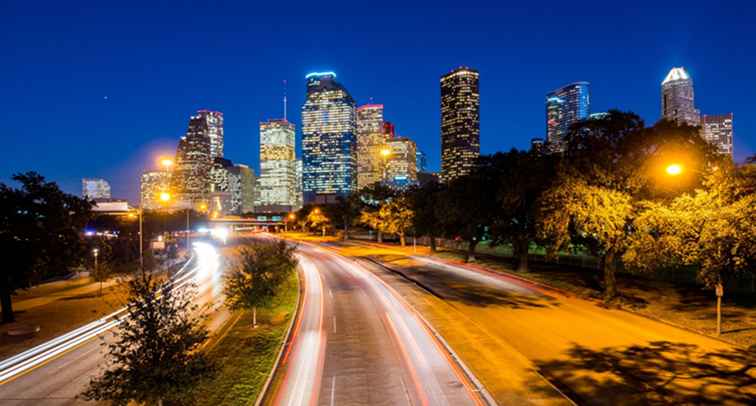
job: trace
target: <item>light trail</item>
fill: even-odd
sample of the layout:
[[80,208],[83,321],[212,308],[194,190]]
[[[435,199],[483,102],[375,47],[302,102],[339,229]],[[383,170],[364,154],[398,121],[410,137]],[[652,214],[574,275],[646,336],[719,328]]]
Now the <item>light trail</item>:
[[[287,368],[296,372],[292,375],[287,374],[279,393],[280,397],[274,404],[291,406],[300,405],[310,405],[316,403],[319,393],[314,388],[320,387],[321,375],[324,361],[326,337],[326,333],[323,327],[324,297],[324,290],[322,280],[319,272],[313,264],[303,256],[297,255],[306,283],[304,297],[318,304],[315,306],[303,306],[303,315],[301,321],[294,333],[291,346],[295,348],[291,354],[290,363]],[[288,352],[283,362],[287,362]]]
[[[115,327],[126,319],[117,317],[127,311],[128,307],[124,307],[119,310],[16,355],[10,357],[0,362],[0,385],[52,360],[61,354],[73,349],[85,342]],[[212,245],[196,241],[193,245],[196,254],[180,270],[175,273],[167,283],[174,289],[179,289],[192,282],[199,282],[202,277],[211,277],[213,283],[218,276],[220,263],[217,251]],[[188,267],[196,257],[197,265],[192,268]]]

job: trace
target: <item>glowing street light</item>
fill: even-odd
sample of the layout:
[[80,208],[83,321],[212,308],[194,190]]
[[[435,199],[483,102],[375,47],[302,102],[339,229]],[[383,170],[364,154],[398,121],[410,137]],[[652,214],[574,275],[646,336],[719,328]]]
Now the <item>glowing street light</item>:
[[163,202],[167,202],[171,200],[171,195],[167,192],[161,192],[159,195],[159,199]]
[[667,166],[665,170],[668,175],[672,176],[676,176],[680,175],[683,171],[683,169],[682,165],[674,163]]
[[168,170],[172,167],[174,163],[172,159],[168,158],[163,158],[161,159],[160,160],[160,165],[166,170]]

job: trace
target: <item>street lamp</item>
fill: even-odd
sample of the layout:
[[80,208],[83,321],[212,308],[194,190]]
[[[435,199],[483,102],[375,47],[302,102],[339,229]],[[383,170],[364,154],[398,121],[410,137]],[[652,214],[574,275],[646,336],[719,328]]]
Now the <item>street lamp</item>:
[[170,158],[163,158],[161,159],[160,160],[160,164],[166,171],[171,169],[174,163]]
[[95,247],[92,251],[94,258],[94,275],[92,275],[98,279],[99,279],[100,284],[99,289],[99,295],[102,296],[102,279],[98,273],[98,261],[99,249]]
[[683,167],[681,164],[673,163],[668,165],[665,169],[666,173],[671,176],[676,176],[680,175],[683,171]]
[[383,159],[382,181],[386,182],[387,168],[387,161],[392,151],[388,148],[383,148],[379,151]]

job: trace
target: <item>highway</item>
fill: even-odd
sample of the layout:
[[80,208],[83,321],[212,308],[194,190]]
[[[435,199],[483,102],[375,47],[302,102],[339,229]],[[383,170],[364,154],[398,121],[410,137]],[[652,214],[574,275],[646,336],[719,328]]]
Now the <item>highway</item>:
[[282,358],[275,393],[271,394],[267,403],[278,405],[462,405],[484,404],[475,387],[409,306],[386,284],[356,263],[329,251],[303,243],[298,250],[304,293],[300,317],[293,328],[291,341]]
[[353,242],[332,244],[344,257],[369,258],[384,265],[367,264],[366,268],[394,288],[433,324],[482,382],[500,404],[564,404],[557,389],[579,404],[613,405],[618,404],[752,404],[756,396],[756,353],[730,344],[626,311],[603,307],[599,303],[549,290],[511,275],[488,271],[479,266],[470,266],[414,253],[411,248]]
[[[43,405],[48,406],[90,404],[77,397],[86,387],[92,378],[99,375],[106,367],[105,358],[107,347],[103,345],[113,340],[111,332],[119,323],[119,317],[126,315],[125,308],[110,315],[81,327],[15,356],[0,362],[0,405]],[[195,301],[201,306],[209,306],[217,308],[222,303],[218,253],[214,247],[206,243],[194,243],[195,258],[192,262],[174,275],[176,286],[197,286]],[[209,323],[212,327],[220,324],[219,317],[224,317],[225,312],[215,312]]]

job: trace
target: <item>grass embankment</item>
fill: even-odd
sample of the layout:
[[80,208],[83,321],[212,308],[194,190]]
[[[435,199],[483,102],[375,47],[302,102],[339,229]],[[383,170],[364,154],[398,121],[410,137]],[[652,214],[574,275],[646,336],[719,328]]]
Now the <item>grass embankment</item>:
[[252,328],[252,311],[243,313],[237,321],[213,347],[209,353],[210,358],[219,365],[219,372],[213,379],[202,383],[197,392],[197,404],[202,405],[250,405],[254,403],[270,373],[285,336],[290,320],[293,316],[298,298],[298,275],[294,272],[275,300],[275,305],[267,309],[260,308],[257,312],[258,328]]

